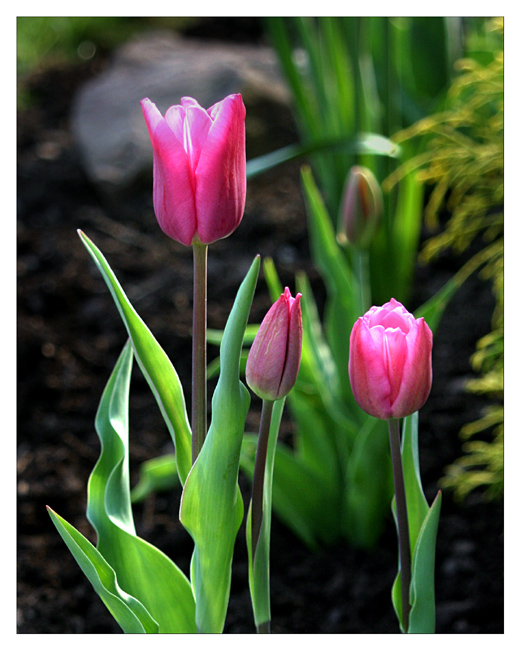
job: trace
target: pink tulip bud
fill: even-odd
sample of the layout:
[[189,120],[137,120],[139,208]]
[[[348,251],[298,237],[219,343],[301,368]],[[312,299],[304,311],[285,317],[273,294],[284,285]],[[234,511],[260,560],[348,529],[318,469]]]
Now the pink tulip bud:
[[383,205],[381,189],[373,173],[367,167],[355,166],[351,168],[345,185],[340,210],[341,220],[339,237],[345,237],[349,243],[360,248],[365,248],[369,246],[381,217]]
[[430,392],[432,381],[432,332],[423,318],[416,319],[398,302],[393,298],[381,307],[374,306],[354,324],[350,338],[349,374],[354,397],[361,408],[371,415],[380,419],[401,418],[411,414],[420,409],[426,401]]
[[160,226],[165,233],[176,241],[188,246],[198,239],[205,245],[228,236],[239,226],[244,212],[246,192],[245,121],[245,108],[240,94],[228,96],[205,111],[194,99],[187,97],[181,99],[181,104],[170,107],[163,117],[156,105],[147,98],[140,101],[152,144],[154,157],[153,172],[153,200],[155,213]]
[[302,343],[302,318],[300,301],[301,297],[300,293],[294,298],[286,287],[284,292],[268,311],[259,329],[249,353],[246,368],[246,379],[249,386],[258,396],[264,399],[273,401],[285,397],[295,384],[298,375],[301,357]]

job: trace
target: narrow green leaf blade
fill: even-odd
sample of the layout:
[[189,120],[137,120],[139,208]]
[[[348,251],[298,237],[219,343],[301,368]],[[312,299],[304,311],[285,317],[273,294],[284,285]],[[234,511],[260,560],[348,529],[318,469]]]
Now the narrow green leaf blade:
[[131,340],[138,363],[156,399],[175,446],[179,475],[183,484],[191,467],[191,431],[187,415],[183,391],[177,373],[167,356],[143,321],[138,315],[129,301],[116,277],[101,252],[83,232],[79,231],[79,236],[99,269],[115,302]]
[[60,535],[76,560],[78,564],[114,618],[121,627],[125,633],[157,633],[159,626],[146,609],[139,601],[119,587],[115,572],[93,545],[78,531],[50,508],[47,510]]
[[193,538],[195,546],[191,567],[192,583],[195,595],[197,628],[202,633],[221,633],[224,626],[230,589],[232,555],[236,536],[243,517],[243,503],[238,484],[239,461],[245,422],[250,402],[250,394],[240,380],[239,371],[242,342],[259,272],[260,261],[257,256],[240,287],[232,310],[225,328],[220,352],[221,364],[220,376],[212,401],[212,421],[202,449],[185,483],[181,503],[180,516],[181,522]]

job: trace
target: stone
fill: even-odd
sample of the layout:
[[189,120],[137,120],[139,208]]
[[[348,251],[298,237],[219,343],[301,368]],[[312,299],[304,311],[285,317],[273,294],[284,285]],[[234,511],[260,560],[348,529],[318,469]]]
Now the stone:
[[[152,149],[140,105],[141,98],[149,97],[163,113],[170,105],[178,104],[182,96],[192,96],[206,108],[232,93],[242,92],[247,111],[246,123],[248,159],[289,143],[278,138],[269,148],[266,138],[266,131],[272,123],[287,124],[291,132],[290,96],[278,66],[276,55],[269,47],[196,40],[160,31],[144,35],[121,46],[104,71],[84,84],[76,96],[72,109],[71,126],[86,172],[90,180],[106,192],[127,188],[145,173],[151,174]],[[266,118],[266,112],[276,113],[276,120]]]

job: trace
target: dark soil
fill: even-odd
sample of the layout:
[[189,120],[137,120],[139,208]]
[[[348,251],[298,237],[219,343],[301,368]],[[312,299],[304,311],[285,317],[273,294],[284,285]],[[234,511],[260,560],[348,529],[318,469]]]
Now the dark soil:
[[[106,287],[77,236],[76,229],[82,228],[106,255],[134,305],[172,359],[185,387],[190,384],[191,251],[164,237],[154,218],[149,185],[137,187],[114,205],[96,192],[86,179],[68,129],[69,106],[75,87],[94,70],[97,64],[72,69],[54,69],[34,76],[29,85],[37,103],[19,113],[18,122],[18,547],[18,633],[117,633],[121,632],[64,545],[44,508],[48,504],[93,541],[95,537],[85,517],[87,480],[100,451],[93,420],[101,393],[126,339],[124,329]],[[352,549],[343,542],[314,555],[275,519],[272,534],[272,628],[275,633],[397,633],[398,629],[389,594],[396,570],[396,534],[390,516],[379,546],[371,552]],[[437,629],[440,633],[503,633],[503,504],[486,502],[477,493],[461,505],[445,492],[439,528],[436,565]],[[249,183],[246,214],[235,235],[210,247],[208,326],[222,329],[238,287],[255,254],[273,257],[283,282],[293,287],[294,272],[304,268],[321,298],[323,289],[310,261],[297,166],[287,166]],[[463,423],[479,418],[486,401],[463,392],[463,382],[472,372],[468,361],[477,340],[489,330],[493,302],[488,285],[473,277],[459,292],[437,334],[434,349],[434,384],[431,396],[421,413],[420,457],[426,496],[431,502],[445,467],[462,454],[458,433]],[[180,494],[159,494],[134,509],[138,533],[162,549],[187,573],[191,554],[190,538],[175,520]],[[154,399],[138,370],[131,386],[131,464],[133,484],[141,462],[173,449]],[[244,530],[239,531],[226,633],[254,633],[254,627],[248,589]],[[464,260],[447,255],[432,266],[418,269],[413,308],[431,296]],[[260,279],[250,320],[259,323],[270,303],[265,284]],[[259,417],[256,401],[248,425],[253,429]],[[285,436],[291,433],[291,422],[287,415],[283,423]],[[245,479],[240,478],[245,500],[250,489]]]

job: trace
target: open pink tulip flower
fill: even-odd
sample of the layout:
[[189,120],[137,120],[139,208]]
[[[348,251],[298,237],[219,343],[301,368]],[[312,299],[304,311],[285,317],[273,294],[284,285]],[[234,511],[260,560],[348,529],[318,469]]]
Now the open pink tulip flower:
[[300,301],[301,297],[300,293],[294,298],[286,287],[284,292],[268,311],[261,325],[250,350],[246,366],[246,380],[249,386],[257,395],[263,399],[274,401],[284,397],[290,392],[296,381],[300,367],[302,344],[302,318]]
[[201,107],[195,99],[183,97],[180,105],[171,106],[163,116],[154,103],[148,98],[142,100],[141,105],[153,148],[153,200],[155,213],[160,226],[165,233],[176,241],[188,246],[198,241],[204,244],[209,244],[230,235],[240,224],[245,206],[246,191],[245,106],[239,93],[227,97],[207,110]]
[[417,319],[401,304],[393,298],[381,307],[374,306],[354,324],[350,338],[349,374],[354,397],[361,408],[371,415],[380,419],[402,418],[420,409],[426,401],[430,392],[432,381],[432,332],[423,318]]

